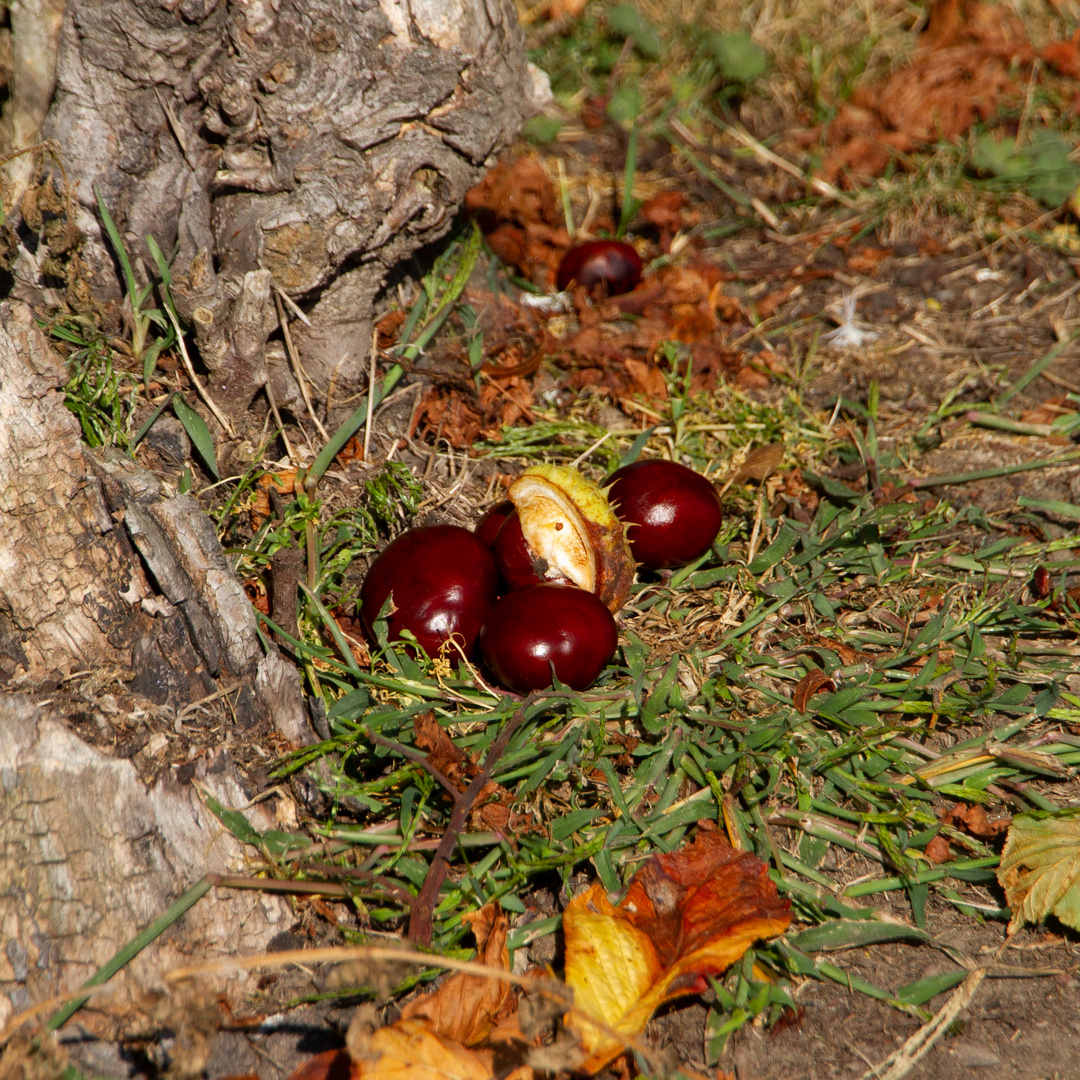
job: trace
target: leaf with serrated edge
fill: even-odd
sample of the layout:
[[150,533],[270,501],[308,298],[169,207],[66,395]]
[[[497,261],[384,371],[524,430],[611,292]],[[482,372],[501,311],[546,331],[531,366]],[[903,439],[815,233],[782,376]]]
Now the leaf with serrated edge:
[[[565,911],[566,981],[574,991],[575,1006],[627,1038],[637,1036],[660,1005],[682,995],[698,993],[707,987],[706,976],[720,974],[738,960],[754,941],[783,933],[790,921],[788,902],[780,899],[762,863],[752,855],[731,848],[721,833],[709,822],[701,822],[695,842],[672,854],[652,856],[641,868],[618,906],[612,904],[599,883],[572,900]],[[587,1057],[582,1070],[594,1074],[622,1052],[623,1044],[574,1012],[567,1021],[578,1029]]]
[[1009,926],[1010,934],[1024,925],[1041,922],[1051,913],[1073,929],[1080,929],[1080,817],[1075,815],[1055,817],[1034,814],[1015,816],[1008,833],[997,875],[1013,913]]

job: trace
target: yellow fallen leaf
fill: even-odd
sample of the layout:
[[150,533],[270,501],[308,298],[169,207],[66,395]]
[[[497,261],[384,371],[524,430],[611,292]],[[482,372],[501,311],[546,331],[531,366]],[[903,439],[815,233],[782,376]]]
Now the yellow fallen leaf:
[[1056,816],[1040,813],[1014,816],[1008,832],[997,875],[1013,914],[1008,927],[1010,934],[1026,924],[1039,923],[1052,913],[1065,924],[1080,930],[1080,818],[1073,813]]
[[[566,981],[573,989],[576,1006],[628,1040],[637,1035],[660,1005],[679,996],[702,992],[707,986],[706,976],[719,974],[737,961],[755,940],[781,934],[790,923],[789,902],[780,899],[761,861],[748,853],[734,850],[711,822],[701,822],[695,842],[675,853],[653,856],[642,866],[619,905],[613,905],[598,883],[571,901],[563,917],[566,946]],[[566,1021],[578,1030],[588,1057],[582,1069],[595,1074],[624,1050],[624,1042],[574,1013]]]

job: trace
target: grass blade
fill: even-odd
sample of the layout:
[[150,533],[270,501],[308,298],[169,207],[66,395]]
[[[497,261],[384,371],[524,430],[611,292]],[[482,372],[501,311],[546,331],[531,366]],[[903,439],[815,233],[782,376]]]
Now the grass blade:
[[[83,984],[82,989],[88,989],[105,983],[182,916],[211,888],[211,881],[205,875],[189,889],[156,920],[121,949]],[[86,1003],[88,995],[70,1001],[58,1010],[45,1024],[46,1031],[56,1031]]]
[[[474,224],[457,269],[437,309],[414,343],[407,346],[403,354],[408,361],[414,359],[435,335],[448,317],[471,275],[482,246],[482,238],[478,227]],[[316,458],[308,474],[308,483],[314,485],[319,481],[343,447],[367,420],[368,403],[366,395],[351,415],[337,430]],[[396,363],[386,372],[381,389],[377,393],[373,407],[377,407],[404,375],[404,368]]]
[[107,208],[102,195],[98,186],[94,184],[94,190],[100,212],[105,229],[117,258],[120,263],[124,277],[126,290],[133,306],[133,314],[137,314],[136,300],[137,288],[132,267],[128,257],[119,231]]
[[204,463],[209,468],[216,481],[220,479],[212,437],[204,420],[187,402],[181,394],[177,393],[172,398],[173,409]]
[[1071,334],[1057,343],[1040,358],[1021,376],[995,399],[994,403],[995,407],[1000,408],[1025,388],[1054,362],[1064,349],[1080,336],[1080,331],[1075,331]]
[[1057,500],[1043,500],[1019,495],[1017,502],[1019,506],[1042,511],[1072,520],[1080,521],[1080,506]]
[[145,436],[163,412],[172,402],[176,392],[174,391],[167,396],[165,401],[153,412],[141,426],[133,438],[130,447],[133,450]]
[[625,162],[622,201],[619,224],[615,235],[621,239],[625,234],[628,226],[641,204],[632,194],[633,183],[636,172],[636,163],[639,126],[636,119],[631,126]]

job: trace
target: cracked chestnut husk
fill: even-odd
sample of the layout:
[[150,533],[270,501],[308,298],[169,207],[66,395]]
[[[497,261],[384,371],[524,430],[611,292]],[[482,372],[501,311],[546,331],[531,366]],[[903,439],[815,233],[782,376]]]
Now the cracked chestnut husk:
[[[528,469],[509,487],[508,496],[514,505],[529,557],[538,577],[548,581],[566,580],[597,596],[611,612],[617,611],[628,597],[636,568],[623,526],[601,488],[570,466],[539,464]],[[500,536],[512,519],[508,518],[500,532]]]

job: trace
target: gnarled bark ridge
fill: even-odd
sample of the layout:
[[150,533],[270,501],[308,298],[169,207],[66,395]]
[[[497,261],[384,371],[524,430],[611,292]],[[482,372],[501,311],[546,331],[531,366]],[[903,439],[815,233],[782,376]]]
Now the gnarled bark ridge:
[[[446,232],[463,196],[493,152],[507,143],[537,106],[536,77],[527,65],[512,0],[85,0],[67,4],[59,30],[55,96],[39,133],[54,143],[84,209],[78,221],[88,238],[82,254],[91,291],[101,301],[120,299],[120,283],[94,217],[96,187],[121,227],[129,251],[149,262],[144,241],[151,234],[166,253],[178,245],[173,271],[178,307],[191,325],[215,395],[225,406],[244,406],[265,380],[265,342],[277,323],[270,292],[277,287],[307,306],[311,325],[295,328],[304,365],[317,386],[357,382],[370,348],[370,305],[389,267]],[[28,251],[21,277],[32,280],[40,270]]]

